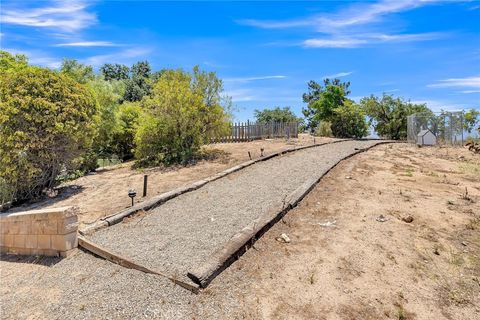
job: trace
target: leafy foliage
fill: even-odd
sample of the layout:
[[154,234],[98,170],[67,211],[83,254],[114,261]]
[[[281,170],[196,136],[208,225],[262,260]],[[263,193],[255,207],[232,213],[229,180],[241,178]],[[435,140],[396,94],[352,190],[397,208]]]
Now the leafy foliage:
[[348,99],[343,105],[339,107],[334,109],[334,115],[331,117],[332,119],[331,129],[334,136],[342,138],[360,138],[365,137],[368,133],[368,124],[367,124],[364,111],[357,105]]
[[142,109],[145,113],[140,124],[135,138],[136,146],[136,157],[140,160],[139,165],[151,165],[180,163],[184,164],[191,160],[201,147],[213,133],[226,129],[228,116],[220,104],[220,95],[222,88],[221,84],[214,74],[205,73],[196,68],[192,75],[180,70],[173,70],[165,71],[153,88],[151,97],[145,97],[141,102]]
[[333,137],[333,135],[331,127],[331,122],[325,121],[320,121],[320,122],[315,132],[315,135],[322,137]]
[[103,65],[100,69],[100,71],[104,77],[105,81],[117,80],[117,81],[121,80],[125,80],[129,78],[129,74],[130,70],[128,66],[116,63],[112,64],[108,63]]
[[73,160],[84,152],[90,146],[94,133],[94,117],[97,110],[95,101],[90,91],[72,79],[49,70],[35,67],[24,67],[19,70],[13,69],[0,75],[0,145],[0,180],[10,188],[11,200],[20,201],[36,197],[46,188],[53,187],[60,172],[71,165]]
[[399,139],[407,139],[407,116],[417,113],[432,113],[425,104],[414,104],[399,98],[395,98],[391,95],[384,94],[381,99],[373,95],[362,99],[360,103],[366,114],[370,119],[370,123],[374,126],[375,131],[382,137],[398,140]]
[[[202,136],[202,143],[208,143],[212,137],[224,134],[229,131],[228,123],[231,118],[231,100],[228,96],[222,95],[223,89],[223,83],[214,72],[210,72],[202,71],[198,66],[194,66],[191,84],[192,90],[197,94],[202,96],[203,104],[202,108],[199,111],[202,124],[201,134]],[[166,69],[162,72],[165,73]]]
[[94,74],[92,66],[90,66],[80,63],[76,60],[72,59],[64,59],[61,66],[60,71],[64,74],[72,78],[79,83],[84,84],[94,79]]
[[[479,111],[475,109],[472,109],[464,113],[464,126],[465,130],[469,133],[471,133],[480,122],[480,111]],[[480,134],[480,125],[477,129]]]
[[339,107],[342,106],[347,99],[346,97],[350,92],[349,90],[350,82],[342,82],[338,79],[324,79],[323,86],[312,80],[308,84],[308,92],[303,95],[303,102],[308,104],[306,108],[303,108],[302,112],[306,120],[306,129],[313,131],[317,128],[320,121],[331,121],[334,114],[334,110]]
[[256,110],[254,111],[255,115],[256,121],[260,123],[279,122],[300,122],[301,120],[291,111],[289,107],[279,108],[281,107],[276,107],[272,109]]
[[123,160],[128,160],[133,158],[135,146],[135,135],[137,131],[139,119],[141,118],[142,113],[142,109],[138,103],[127,102],[120,105],[118,108],[116,116],[116,127],[112,139],[112,146],[115,154]]
[[[110,155],[116,152],[115,147],[115,133],[117,129],[117,115],[120,102],[124,93],[125,87],[124,82],[115,80],[109,81],[104,81],[101,77],[97,77],[88,83],[88,87],[91,89],[98,104],[97,132],[92,148],[94,153],[101,157]],[[90,170],[94,168],[86,168]]]
[[14,72],[25,68],[28,67],[28,59],[25,55],[19,54],[13,55],[8,52],[0,50],[0,71],[1,73],[10,72]]

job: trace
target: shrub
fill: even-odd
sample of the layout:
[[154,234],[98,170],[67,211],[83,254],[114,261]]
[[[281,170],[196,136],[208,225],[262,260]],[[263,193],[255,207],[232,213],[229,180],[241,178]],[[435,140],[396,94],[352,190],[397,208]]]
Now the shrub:
[[94,152],[100,156],[106,156],[108,157],[115,153],[115,147],[114,136],[117,129],[117,115],[120,99],[122,98],[124,91],[124,83],[120,81],[106,81],[97,76],[94,80],[89,82],[88,86],[93,93],[98,105],[97,132],[92,148]]
[[278,106],[272,109],[256,110],[255,109],[254,114],[257,122],[261,123],[280,122],[301,122],[301,119],[296,116],[290,109],[290,107],[279,108]]
[[190,86],[191,76],[181,71],[168,71],[160,77],[153,90],[152,97],[143,99],[141,104],[146,113],[139,128],[135,139],[136,145],[136,156],[139,160],[139,166],[180,163],[185,163],[192,158],[193,154],[198,151],[202,143],[201,133],[202,125],[200,111],[203,105],[202,96],[194,92]]
[[317,136],[326,137],[332,137],[333,135],[331,127],[331,122],[325,121],[321,121],[318,126],[315,133]]
[[220,94],[222,90],[221,82],[214,73],[201,72],[198,68],[194,68],[193,75],[180,70],[165,70],[153,88],[151,97],[145,97],[141,103],[143,114],[142,121],[138,128],[135,139],[136,149],[135,153],[140,166],[178,163],[185,164],[192,160],[194,156],[199,150],[201,145],[207,142],[211,137],[228,129],[228,116],[221,104]]
[[115,155],[116,153],[121,160],[128,160],[133,158],[135,146],[135,136],[137,129],[139,120],[142,114],[142,110],[138,103],[125,102],[121,105],[118,108],[116,116],[116,127],[113,133],[112,141],[112,145]]
[[344,105],[335,109],[334,114],[332,118],[332,124],[331,126],[332,132],[335,137],[346,138],[362,138],[368,134],[368,125],[366,121],[365,114],[361,108],[357,105],[347,100]]
[[360,103],[370,120],[370,124],[374,126],[376,132],[382,137],[390,139],[407,139],[407,116],[417,113],[427,113],[434,115],[427,107],[425,104],[414,104],[399,98],[395,98],[391,95],[384,94],[381,98],[379,98],[373,95],[361,99]]
[[46,69],[31,67],[27,67],[17,70],[11,70],[0,75],[0,147],[0,181],[10,187],[13,201],[19,201],[26,200],[40,195],[44,188],[50,188],[55,185],[57,177],[61,171],[70,167],[72,160],[81,155],[91,143],[93,136],[93,119],[96,112],[96,103],[91,93],[81,85],[69,78]]

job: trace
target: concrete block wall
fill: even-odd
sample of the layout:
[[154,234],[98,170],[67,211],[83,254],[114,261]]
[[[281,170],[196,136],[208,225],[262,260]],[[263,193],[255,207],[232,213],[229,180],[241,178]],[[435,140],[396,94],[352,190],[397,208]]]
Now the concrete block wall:
[[65,257],[74,251],[78,243],[77,236],[78,226],[77,209],[73,207],[62,207],[60,208],[44,209],[21,212],[0,214],[0,252],[9,254],[30,255],[59,256]]

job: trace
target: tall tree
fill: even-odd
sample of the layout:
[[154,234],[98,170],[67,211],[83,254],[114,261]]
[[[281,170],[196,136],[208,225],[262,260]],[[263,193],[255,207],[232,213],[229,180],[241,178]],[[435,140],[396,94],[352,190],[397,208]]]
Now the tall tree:
[[433,114],[426,104],[416,104],[406,101],[401,98],[395,98],[391,95],[383,94],[384,95],[380,98],[373,95],[363,98],[360,103],[366,114],[370,120],[370,124],[374,126],[375,131],[382,137],[398,140],[399,139],[407,139],[407,116],[417,113],[424,113]]
[[323,80],[323,86],[313,80],[308,82],[308,92],[303,94],[303,102],[309,104],[301,110],[306,120],[306,128],[313,132],[317,127],[320,121],[330,121],[333,114],[334,109],[343,105],[344,101],[346,100],[346,96],[350,94],[350,82],[343,82],[339,79],[327,79],[329,78]]
[[151,74],[151,69],[150,65],[148,61],[139,61],[132,66],[131,71],[131,78],[126,81],[126,86],[125,90],[124,99],[131,102],[140,101],[144,96],[149,95],[152,87],[152,82],[150,78]]
[[296,116],[290,109],[291,108],[287,106],[282,108],[277,106],[276,108],[270,109],[256,110],[254,111],[255,117],[257,122],[261,123],[278,122],[301,122],[301,119]]
[[7,72],[13,72],[28,67],[28,59],[25,55],[19,54],[17,54],[13,55],[8,52],[0,50],[0,72],[4,73]]
[[116,63],[114,64],[110,64],[108,63],[103,65],[100,69],[101,72],[104,77],[104,79],[108,81],[113,80],[125,80],[129,78],[129,76],[130,70],[128,66],[121,64]]
[[[469,133],[471,133],[480,122],[480,111],[479,111],[475,109],[470,109],[470,110],[464,113],[464,129]],[[478,129],[479,133],[480,131],[480,126]]]
[[94,74],[92,66],[89,66],[81,63],[74,59],[64,59],[60,68],[60,72],[72,78],[79,83],[85,84],[89,81],[94,79]]

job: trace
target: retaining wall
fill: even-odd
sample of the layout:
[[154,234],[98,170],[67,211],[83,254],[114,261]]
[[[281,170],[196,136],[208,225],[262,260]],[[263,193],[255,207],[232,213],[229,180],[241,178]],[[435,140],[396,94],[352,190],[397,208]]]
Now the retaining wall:
[[63,207],[47,209],[26,211],[22,212],[0,214],[0,252],[9,254],[30,255],[59,256],[65,257],[72,253],[76,248],[78,243],[77,237],[78,225],[77,210],[73,207]]

